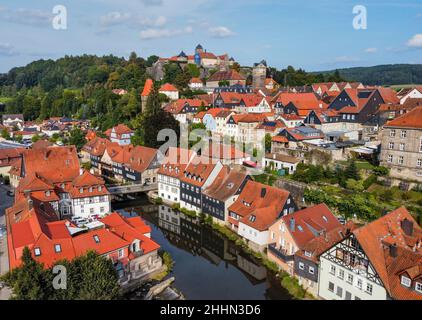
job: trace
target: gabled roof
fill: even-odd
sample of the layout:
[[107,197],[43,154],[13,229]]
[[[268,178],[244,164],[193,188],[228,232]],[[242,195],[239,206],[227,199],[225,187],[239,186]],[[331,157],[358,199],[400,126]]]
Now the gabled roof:
[[248,176],[246,172],[233,169],[225,165],[212,184],[208,188],[203,191],[203,195],[205,195],[217,200],[222,201],[226,201],[230,197],[236,194],[244,181]]
[[[406,208],[401,207],[366,225],[354,231],[353,232],[360,245],[374,267],[384,286],[387,291],[393,298],[400,299],[421,299],[422,295],[398,285],[400,281],[398,273],[409,268],[421,265],[422,257],[422,230]],[[391,246],[397,247],[397,256],[391,256]]]
[[235,70],[233,69],[228,70],[230,71],[218,71],[213,74],[208,80],[208,82],[213,81],[222,81],[237,80],[242,81],[246,80],[242,75]]
[[387,123],[384,127],[396,127],[403,128],[418,129],[422,129],[422,106],[418,107],[417,107],[403,115]]
[[167,84],[162,85],[160,89],[159,88],[159,92],[178,92],[179,90],[173,85],[169,83],[165,83]]
[[211,161],[207,158],[199,156],[195,156],[185,169],[180,179],[183,182],[200,187],[202,187],[216,166],[216,164]]
[[315,206],[307,208],[285,216],[282,219],[288,231],[298,247],[301,248],[311,240],[335,228],[341,227],[341,224],[327,206],[326,204],[320,204]]
[[[238,198],[228,209],[230,212],[234,212],[242,218],[239,221],[257,230],[263,231],[268,229],[269,226],[272,225],[282,212],[284,206],[290,194],[287,190],[277,188],[266,185],[250,180],[246,184]],[[229,218],[232,223],[234,219]],[[250,218],[254,215],[254,219]]]

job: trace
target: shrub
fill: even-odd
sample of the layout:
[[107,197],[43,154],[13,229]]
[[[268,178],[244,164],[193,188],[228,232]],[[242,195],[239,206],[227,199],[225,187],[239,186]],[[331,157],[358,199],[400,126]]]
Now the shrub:
[[377,175],[373,174],[371,175],[363,182],[363,186],[365,190],[366,190],[372,185],[378,181],[378,179]]
[[381,166],[373,168],[373,170],[372,170],[375,175],[380,176],[386,176],[388,175],[390,170],[388,168]]

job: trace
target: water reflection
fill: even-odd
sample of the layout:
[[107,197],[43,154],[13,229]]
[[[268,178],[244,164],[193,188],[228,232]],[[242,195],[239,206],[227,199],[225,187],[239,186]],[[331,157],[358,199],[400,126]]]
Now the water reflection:
[[160,244],[164,250],[169,251],[176,263],[172,274],[176,279],[175,286],[182,291],[187,299],[226,299],[230,300],[241,299],[267,299],[288,300],[290,296],[270,272],[252,257],[247,255],[232,242],[227,240],[208,226],[201,224],[198,219],[187,216],[164,205],[157,206],[149,204],[126,208],[120,212],[129,215],[139,214],[153,227],[152,238]]

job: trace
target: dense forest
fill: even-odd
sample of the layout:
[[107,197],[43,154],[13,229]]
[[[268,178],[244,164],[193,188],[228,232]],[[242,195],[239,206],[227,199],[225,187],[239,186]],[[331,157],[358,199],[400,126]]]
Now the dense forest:
[[[422,64],[393,64],[391,65],[382,65],[371,67],[361,67],[342,69],[338,70],[340,75],[350,81],[358,81],[368,85],[394,85],[417,84],[422,84]],[[315,73],[316,74],[323,74],[325,75],[330,74],[334,71],[326,71]]]

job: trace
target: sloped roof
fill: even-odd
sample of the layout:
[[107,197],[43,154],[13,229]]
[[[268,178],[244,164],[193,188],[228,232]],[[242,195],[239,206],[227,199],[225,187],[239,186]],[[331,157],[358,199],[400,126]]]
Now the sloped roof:
[[[285,216],[282,218],[287,228],[287,230],[290,234],[299,248],[302,248],[306,243],[322,234],[336,228],[341,227],[341,224],[327,206],[325,203],[307,208]],[[291,229],[291,224],[294,220],[294,227]]]
[[397,127],[415,129],[422,129],[422,106],[415,108],[403,115],[387,123],[386,123],[385,127]]
[[143,92],[142,90],[141,96],[145,97],[149,96],[153,88],[153,84],[154,86],[152,79],[147,79],[144,85]]
[[208,82],[213,81],[222,81],[237,80],[242,81],[246,80],[242,75],[235,70],[233,69],[231,69],[227,71],[218,71],[213,74],[208,80]]
[[208,188],[203,191],[203,194],[212,198],[222,201],[226,201],[230,197],[236,194],[240,187],[247,177],[247,173],[246,172],[233,169],[225,165],[212,184]]

